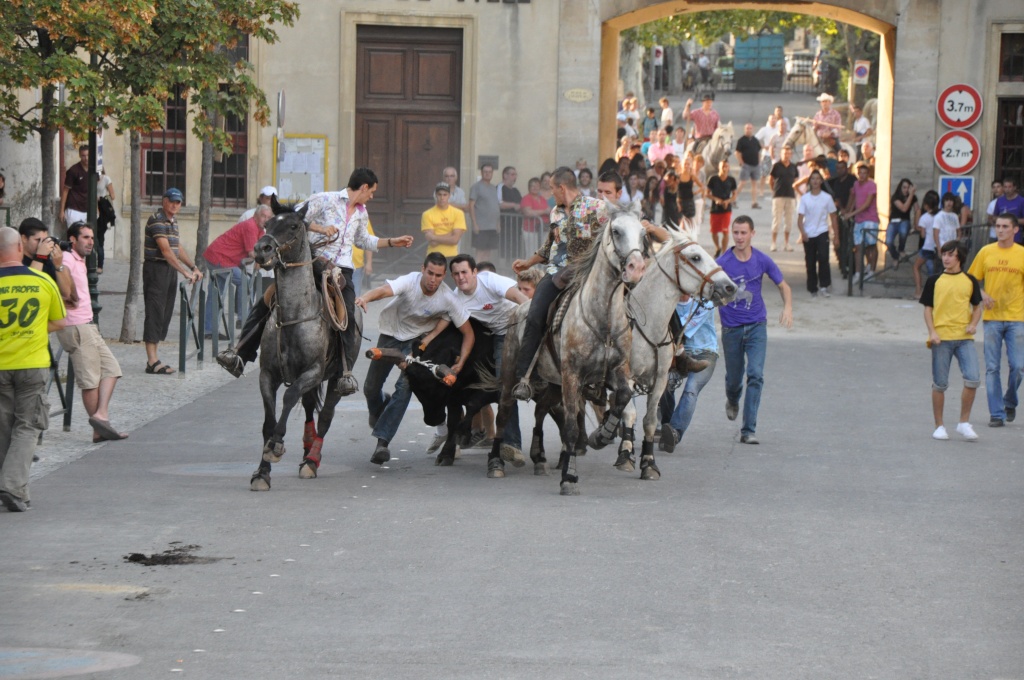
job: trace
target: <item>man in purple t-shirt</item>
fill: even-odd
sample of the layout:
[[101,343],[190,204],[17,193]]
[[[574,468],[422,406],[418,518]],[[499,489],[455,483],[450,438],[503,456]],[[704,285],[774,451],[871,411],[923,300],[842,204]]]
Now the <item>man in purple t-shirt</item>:
[[[865,163],[859,161],[856,165],[857,180],[851,188],[850,211],[842,215],[846,218],[852,218],[854,223],[853,243],[856,250],[855,275],[854,285],[873,276],[877,263],[878,252],[876,243],[879,225],[879,217],[877,209],[877,186],[869,177],[869,169]],[[862,274],[865,252],[870,272]]]
[[[1003,180],[1003,195],[996,199],[994,210],[993,214],[997,217],[1005,213],[1013,214],[1020,220],[1024,220],[1024,197],[1018,193],[1018,188],[1016,179],[1011,176],[1006,176]],[[1014,237],[1017,244],[1024,244],[1024,229],[1019,229]]]
[[740,397],[743,391],[742,376],[747,375],[740,442],[747,444],[759,444],[756,435],[757,416],[763,383],[763,373],[767,341],[767,312],[761,292],[762,279],[765,274],[776,284],[782,297],[784,307],[780,317],[780,324],[787,328],[792,328],[792,299],[791,290],[775,262],[764,253],[752,247],[754,228],[752,219],[744,215],[733,220],[732,231],[734,245],[716,261],[737,285],[739,291],[732,302],[719,308],[722,331],[722,346],[726,369],[726,414],[729,420],[735,420],[738,414]]

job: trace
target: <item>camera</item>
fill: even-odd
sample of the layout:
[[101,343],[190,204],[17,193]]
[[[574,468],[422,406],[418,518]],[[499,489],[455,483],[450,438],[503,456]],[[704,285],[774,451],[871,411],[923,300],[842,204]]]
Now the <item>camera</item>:
[[56,237],[50,236],[46,240],[53,242],[57,246],[64,252],[69,252],[73,249],[69,241],[62,241]]

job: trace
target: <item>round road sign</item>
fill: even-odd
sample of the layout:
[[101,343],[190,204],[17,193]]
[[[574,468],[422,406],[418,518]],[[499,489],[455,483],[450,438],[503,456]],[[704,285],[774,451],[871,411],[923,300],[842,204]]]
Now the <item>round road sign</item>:
[[970,172],[977,164],[980,158],[980,146],[976,137],[968,132],[960,130],[952,130],[941,136],[935,146],[935,159],[938,166],[945,172],[952,175],[961,175]]
[[854,73],[857,78],[862,79],[866,79],[869,73],[869,69],[866,65],[862,64],[858,64],[855,69]]
[[956,129],[966,129],[977,123],[981,116],[983,107],[981,95],[974,87],[964,84],[957,84],[946,88],[940,95],[937,101],[937,113],[940,119],[946,126]]

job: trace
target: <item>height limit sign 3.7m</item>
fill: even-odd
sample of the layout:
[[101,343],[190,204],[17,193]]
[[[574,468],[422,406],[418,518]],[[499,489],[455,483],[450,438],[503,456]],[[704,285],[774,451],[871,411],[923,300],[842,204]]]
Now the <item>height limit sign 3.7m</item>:
[[982,114],[982,101],[981,96],[977,89],[967,84],[954,84],[943,90],[937,100],[937,114],[941,121],[948,127],[955,129],[967,129],[979,121]]

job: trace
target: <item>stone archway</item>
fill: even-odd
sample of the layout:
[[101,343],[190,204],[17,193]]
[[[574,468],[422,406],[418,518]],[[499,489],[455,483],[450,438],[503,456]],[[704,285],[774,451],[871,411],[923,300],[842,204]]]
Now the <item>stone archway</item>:
[[[607,12],[601,26],[601,70],[599,104],[599,158],[606,158],[614,154],[616,98],[619,69],[620,33],[627,29],[676,14],[738,9],[769,9],[775,11],[815,15],[856,26],[879,34],[881,38],[878,81],[878,104],[876,134],[877,157],[875,175],[879,196],[888,196],[892,163],[892,145],[893,111],[896,46],[896,26],[878,17],[898,17],[897,3],[893,0],[865,3],[861,0],[840,0],[836,2],[763,2],[700,0],[669,1],[659,0],[606,0],[603,7]],[[871,14],[864,13],[864,9],[873,10]]]

